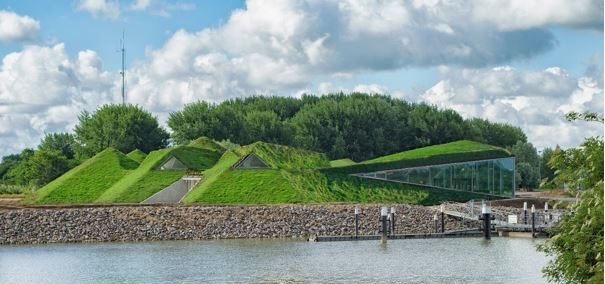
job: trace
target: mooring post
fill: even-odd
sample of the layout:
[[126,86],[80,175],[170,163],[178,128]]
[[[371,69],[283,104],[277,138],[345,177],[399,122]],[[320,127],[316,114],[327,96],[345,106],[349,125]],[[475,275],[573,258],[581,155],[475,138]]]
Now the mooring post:
[[387,207],[382,207],[381,210],[381,214],[380,219],[382,223],[382,231],[381,242],[384,244],[388,243],[387,242],[387,229],[388,231],[387,223],[387,219],[388,211]]
[[355,239],[358,239],[358,233],[359,223],[359,219],[360,209],[357,207],[355,207]]
[[479,218],[479,220],[483,220],[484,225],[483,227],[484,233],[484,237],[487,241],[491,239],[491,220],[496,219],[491,214],[490,209],[487,205],[487,204],[483,203],[482,206],[482,214]]
[[524,224],[527,225],[528,223],[528,217],[527,206],[527,202],[525,202],[523,203],[524,219]]
[[396,234],[395,229],[395,215],[396,211],[395,207],[391,207],[390,211],[391,221],[391,234],[394,235]]
[[391,229],[391,217],[390,210],[391,209],[387,208],[387,235],[388,237],[391,233],[390,231]]
[[550,220],[548,211],[548,202],[545,202],[544,209],[545,210],[544,215],[544,222],[546,226]]
[[445,221],[444,204],[441,204],[440,208],[441,216],[441,233],[444,233],[445,231]]
[[436,214],[434,214],[433,218],[434,228],[434,232],[437,233],[439,232],[438,227],[438,215]]
[[536,237],[535,230],[536,232],[535,223],[535,207],[532,203],[531,211],[532,227],[532,238],[534,238]]

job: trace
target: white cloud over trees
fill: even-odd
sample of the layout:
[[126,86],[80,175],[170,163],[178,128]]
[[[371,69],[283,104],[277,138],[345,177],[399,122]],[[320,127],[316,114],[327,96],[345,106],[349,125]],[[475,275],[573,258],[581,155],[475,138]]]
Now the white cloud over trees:
[[[430,0],[394,1],[349,0],[343,1],[272,1],[248,0],[244,9],[234,11],[225,23],[215,28],[207,28],[197,31],[178,30],[160,47],[150,51],[147,58],[127,70],[127,95],[129,102],[139,104],[164,118],[168,112],[182,108],[184,104],[199,100],[220,101],[231,98],[256,94],[296,95],[299,90],[316,89],[315,82],[324,82],[323,89],[334,89],[339,77],[404,68],[441,66],[441,80],[420,97],[428,102],[455,109],[467,116],[478,116],[523,126],[532,140],[571,145],[581,140],[582,132],[597,130],[573,126],[559,118],[563,111],[602,108],[603,81],[593,74],[575,79],[558,68],[536,71],[524,71],[506,67],[511,61],[530,58],[555,48],[557,40],[548,28],[556,25],[602,31],[603,16],[602,1],[491,1],[491,6],[480,0],[467,2]],[[0,143],[9,145],[7,152],[15,152],[25,146],[33,146],[44,132],[69,130],[80,110],[94,108],[101,103],[117,101],[120,83],[118,74],[105,71],[100,58],[91,50],[82,51],[70,59],[62,43],[52,46],[26,46],[22,51],[5,55],[0,69]],[[80,1],[77,8],[103,17],[116,18],[120,16],[119,2],[95,0]],[[369,82],[351,88],[355,90],[404,95],[388,87]],[[160,7],[157,1],[134,1],[129,8],[140,11]],[[562,131],[562,135],[552,136],[554,130]],[[514,16],[516,12],[522,13],[523,19]]]

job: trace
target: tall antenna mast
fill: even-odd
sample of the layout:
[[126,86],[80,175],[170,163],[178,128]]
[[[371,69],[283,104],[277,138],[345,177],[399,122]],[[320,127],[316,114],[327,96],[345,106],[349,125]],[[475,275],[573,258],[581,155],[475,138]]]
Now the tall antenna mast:
[[125,47],[124,30],[123,33],[121,41],[121,48],[120,48],[122,64],[122,69],[120,73],[122,77],[122,87],[121,91],[122,99],[122,104],[125,104],[126,102],[125,91]]

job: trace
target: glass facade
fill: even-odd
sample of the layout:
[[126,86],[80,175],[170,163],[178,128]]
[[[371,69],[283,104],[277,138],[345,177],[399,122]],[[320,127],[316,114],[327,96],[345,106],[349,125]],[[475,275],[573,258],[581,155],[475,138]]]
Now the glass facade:
[[515,181],[515,161],[513,157],[505,158],[475,161],[418,167],[387,170],[367,173],[354,174],[354,176],[427,186],[444,189],[473,192],[499,196],[514,197]]

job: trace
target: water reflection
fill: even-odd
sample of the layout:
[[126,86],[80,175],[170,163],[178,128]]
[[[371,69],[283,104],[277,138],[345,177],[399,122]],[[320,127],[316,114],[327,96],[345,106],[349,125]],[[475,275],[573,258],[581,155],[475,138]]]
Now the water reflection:
[[546,257],[535,250],[535,241],[525,239],[497,238],[487,241],[476,239],[446,239],[390,240],[385,246],[378,241],[364,241],[321,243],[311,243],[296,241],[258,240],[229,240],[132,243],[66,244],[0,247],[0,283],[192,283],[207,282],[226,283],[365,283],[388,282],[421,283],[543,283],[540,270],[547,262]]

